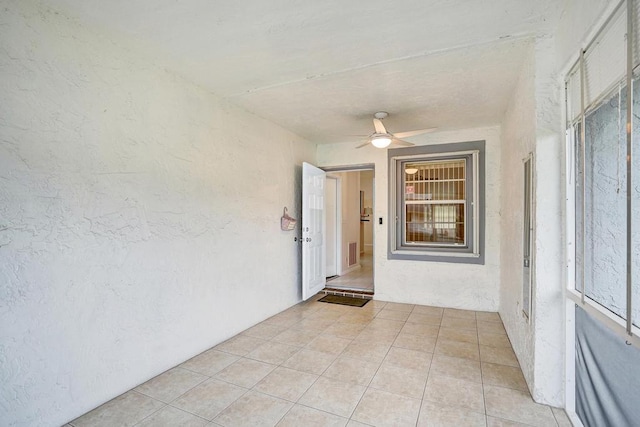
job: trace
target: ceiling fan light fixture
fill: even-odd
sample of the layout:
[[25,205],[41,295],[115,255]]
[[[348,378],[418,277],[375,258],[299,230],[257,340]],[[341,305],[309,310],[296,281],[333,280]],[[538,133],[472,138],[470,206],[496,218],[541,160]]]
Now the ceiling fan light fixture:
[[413,175],[417,173],[418,171],[418,169],[414,167],[410,166],[410,167],[405,168],[405,173],[411,175]]
[[375,147],[380,148],[384,148],[388,147],[391,143],[391,137],[388,135],[376,135],[371,138],[371,142]]

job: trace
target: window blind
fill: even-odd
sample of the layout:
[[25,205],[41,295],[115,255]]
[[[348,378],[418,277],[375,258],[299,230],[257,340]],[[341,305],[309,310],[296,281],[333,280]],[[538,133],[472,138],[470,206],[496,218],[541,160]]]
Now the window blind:
[[[584,53],[584,95],[585,111],[587,111],[604,97],[608,95],[612,88],[626,77],[626,47],[627,17],[626,2],[622,2],[597,35],[587,47]],[[567,98],[567,119],[571,124],[581,117],[581,70],[579,60],[569,74],[566,82]],[[640,12],[635,15],[635,22],[639,22]],[[634,56],[640,60],[640,49]],[[634,37],[638,37],[638,32],[634,30]]]

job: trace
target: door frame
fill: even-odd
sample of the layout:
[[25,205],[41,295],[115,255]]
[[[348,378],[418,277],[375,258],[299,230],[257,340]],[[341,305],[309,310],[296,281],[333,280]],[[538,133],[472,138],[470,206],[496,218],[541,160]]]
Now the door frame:
[[[327,173],[327,178],[332,171],[336,173],[345,172],[357,172],[361,171],[372,170],[374,174],[372,185],[372,200],[374,216],[372,219],[375,220],[376,203],[376,199],[375,195],[376,191],[375,167],[375,163],[367,163],[363,164],[346,165],[334,166],[318,166]],[[340,206],[338,211],[339,221],[339,230],[336,231],[339,233],[339,239],[336,240],[340,242],[338,250],[339,257],[339,264],[338,269],[341,274],[342,254],[342,215],[341,190],[339,186],[336,193],[340,192],[339,196],[337,195]],[[375,264],[376,232],[375,221],[372,224],[372,262],[374,267],[372,272],[373,288],[375,293]]]
[[[335,203],[336,211],[335,240],[336,244],[335,253],[336,257],[335,261],[336,265],[336,271],[337,275],[341,275],[342,243],[342,191],[341,186],[342,182],[342,178],[327,173],[326,178],[327,180],[331,179],[336,181],[336,191],[335,195],[336,199]],[[325,205],[326,207],[326,200]]]

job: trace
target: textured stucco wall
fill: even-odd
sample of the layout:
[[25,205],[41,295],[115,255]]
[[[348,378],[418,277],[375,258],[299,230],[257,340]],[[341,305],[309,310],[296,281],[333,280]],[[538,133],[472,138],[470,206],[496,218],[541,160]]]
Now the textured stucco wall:
[[315,160],[315,146],[288,132],[233,106],[163,70],[69,20],[33,3],[15,0],[0,3],[0,288],[0,424],[16,426],[61,424],[261,320],[299,301],[298,250],[291,232],[280,232],[278,220],[285,205],[296,218],[299,214],[300,162]]
[[[414,140],[419,144],[438,144],[482,140],[486,140],[485,215],[486,238],[485,243],[485,265],[479,265],[397,260],[387,260],[388,214],[388,163],[386,151],[367,146],[356,150],[352,144],[334,144],[318,146],[318,163],[323,166],[332,166],[362,164],[375,164],[375,192],[374,255],[375,297],[382,300],[478,310],[497,311],[499,303],[500,247],[500,128],[489,127],[428,134]],[[379,217],[383,218],[383,225],[378,224]]]
[[[564,141],[562,135],[561,84],[556,70],[554,38],[545,37],[536,39],[532,45],[528,60],[524,63],[518,86],[503,121],[503,163],[502,184],[503,188],[501,233],[504,242],[511,241],[508,247],[503,246],[501,262],[501,315],[533,397],[538,402],[559,406],[563,405],[564,375],[564,293],[563,266],[564,240],[563,235],[564,213],[563,208],[564,186]],[[522,316],[523,204],[523,159],[530,153],[534,153],[534,247],[532,315],[530,323]]]
[[536,39],[535,48],[536,148],[535,153],[535,255],[536,259],[535,302],[535,379],[531,396],[537,401],[555,406],[562,406],[564,399],[564,323],[565,319],[564,286],[564,210],[565,190],[564,159],[565,143],[562,118],[563,94],[561,80],[553,53],[555,40],[549,37]]
[[[534,85],[534,53],[533,46],[529,46],[529,52],[526,60],[523,64],[518,83],[508,107],[502,125],[502,135],[501,156],[502,160],[501,181],[501,224],[500,235],[503,242],[501,249],[501,271],[500,314],[528,384],[534,385],[534,341],[533,326],[522,316],[523,244],[524,199],[523,195],[524,179],[524,169],[523,160],[531,153],[535,151],[535,108]],[[535,309],[532,318],[535,322]]]

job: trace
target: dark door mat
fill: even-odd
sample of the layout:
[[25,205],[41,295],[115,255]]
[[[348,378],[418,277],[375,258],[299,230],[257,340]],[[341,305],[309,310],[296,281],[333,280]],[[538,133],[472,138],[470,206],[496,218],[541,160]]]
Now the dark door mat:
[[361,298],[357,298],[335,295],[327,295],[317,301],[321,302],[330,303],[358,307],[362,307],[368,303],[369,299]]

